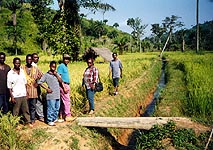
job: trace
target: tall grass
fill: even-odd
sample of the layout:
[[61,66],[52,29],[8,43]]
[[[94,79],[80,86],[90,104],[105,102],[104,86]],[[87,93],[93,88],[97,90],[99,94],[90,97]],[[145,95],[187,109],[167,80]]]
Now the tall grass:
[[199,55],[190,53],[186,53],[184,54],[174,55],[169,54],[171,59],[176,62],[178,67],[185,73],[185,81],[187,93],[187,100],[183,100],[183,107],[184,113],[191,117],[195,117],[195,118],[209,122],[209,121],[212,122],[213,118],[213,112],[210,110],[213,110],[213,58],[213,54],[209,53],[207,54]]

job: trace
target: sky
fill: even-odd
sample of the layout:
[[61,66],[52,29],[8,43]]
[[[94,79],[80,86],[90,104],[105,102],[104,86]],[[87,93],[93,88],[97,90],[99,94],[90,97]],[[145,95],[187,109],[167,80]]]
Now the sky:
[[[118,29],[131,34],[132,30],[127,24],[127,20],[130,18],[135,18],[139,17],[142,21],[142,24],[148,24],[147,28],[145,29],[145,33],[144,37],[151,35],[151,24],[157,23],[161,24],[163,20],[167,17],[171,17],[173,15],[180,17],[179,21],[184,22],[182,23],[186,26],[182,27],[188,29],[197,24],[196,23],[196,0],[102,0],[103,3],[107,3],[113,6],[117,11],[109,11],[105,13],[104,18],[108,20],[107,25],[112,25],[117,22],[119,25]],[[202,23],[213,20],[213,0],[199,0],[199,22]],[[94,14],[84,9],[80,9],[80,13],[88,14],[86,18],[96,20],[102,20],[104,15],[100,12],[97,12]],[[55,5],[51,6],[55,9],[59,9],[58,8],[57,0],[54,0]]]

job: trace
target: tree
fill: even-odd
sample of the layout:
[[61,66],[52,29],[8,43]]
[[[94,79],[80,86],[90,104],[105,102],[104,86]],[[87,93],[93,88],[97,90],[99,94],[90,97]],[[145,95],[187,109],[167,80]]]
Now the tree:
[[[80,23],[79,8],[82,7],[89,9],[92,11],[94,11],[96,10],[100,0],[58,0],[58,3],[61,11],[59,13],[61,14],[57,14],[54,21],[60,24],[61,25],[61,29],[57,30],[59,31],[55,36],[56,39],[53,39],[51,40],[52,46],[55,47],[54,44],[59,44],[58,47],[60,44],[60,42],[55,42],[59,40],[63,34],[63,41],[68,41],[64,43],[69,44],[65,46],[70,48],[67,53],[71,54],[73,60],[77,60],[80,49],[80,44],[81,33],[80,35],[81,30]],[[65,51],[61,48],[62,52],[61,50],[60,52],[62,55]],[[53,50],[58,53],[59,52],[58,49],[53,48],[55,49]],[[70,34],[71,31],[72,35],[67,35],[65,34]],[[61,21],[57,21],[58,18]],[[60,33],[63,32],[65,33]],[[59,34],[58,36],[56,35]]]
[[161,38],[163,34],[164,32],[165,34],[166,28],[162,26],[161,26],[158,24],[154,24],[150,25],[152,26],[151,30],[154,35],[156,35],[157,39],[157,44],[158,42],[157,46],[159,51],[161,48]]
[[128,37],[124,36],[120,37],[116,37],[118,38],[114,39],[114,45],[115,43],[116,47],[114,47],[119,49],[119,54],[122,55],[124,51],[124,49],[128,47],[127,42],[128,44]]
[[15,49],[15,53],[16,55],[18,54],[17,47],[18,35],[19,35],[17,31],[17,10],[19,10],[21,8],[24,1],[22,0],[3,0],[2,2],[4,7],[5,7],[12,11],[12,20],[13,30],[10,34],[9,32],[9,37],[12,37],[13,39],[13,48]]
[[103,22],[105,18],[104,17],[104,16],[107,10],[108,11],[115,11],[116,9],[111,5],[107,3],[99,3],[98,6],[98,8],[102,10],[103,18]]
[[53,0],[29,0],[30,4],[31,2],[32,7],[31,11],[34,18],[35,22],[38,26],[39,34],[39,40],[41,43],[42,50],[46,51],[46,50],[48,46],[48,38],[50,26],[52,19],[52,11],[48,6],[52,4],[53,2]]
[[128,25],[133,29],[132,33],[131,33],[134,39],[136,39],[137,43],[138,46],[139,44],[140,52],[142,51],[141,46],[141,40],[140,40],[143,35],[144,35],[144,31],[147,26],[148,26],[147,24],[143,25],[141,25],[142,21],[138,16],[137,18],[133,19],[135,18],[129,18],[127,21],[127,25]]
[[113,26],[114,27],[116,28],[120,26],[119,25],[118,23],[114,23]]
[[166,29],[168,33],[167,39],[161,52],[160,57],[162,57],[162,55],[166,47],[167,43],[168,43],[173,31],[177,28],[184,26],[182,25],[184,24],[180,21],[178,19],[182,18],[174,15],[170,16],[172,17],[166,17],[163,21],[163,25]]

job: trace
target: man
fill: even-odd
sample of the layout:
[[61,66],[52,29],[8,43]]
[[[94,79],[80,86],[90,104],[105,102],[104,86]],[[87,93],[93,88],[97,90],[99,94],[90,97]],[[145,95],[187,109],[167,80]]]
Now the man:
[[27,100],[27,94],[26,87],[27,81],[24,72],[20,67],[21,62],[20,58],[17,58],[17,57],[13,59],[14,68],[9,71],[7,77],[7,86],[9,89],[11,100],[11,101],[14,105],[13,108],[12,113],[14,116],[18,116],[20,112],[20,109],[24,117],[26,123],[31,127],[34,125],[30,124],[31,120],[30,119],[29,110]]
[[38,96],[37,89],[38,83],[37,85],[37,80],[41,78],[42,74],[37,67],[32,66],[32,55],[30,54],[29,53],[26,57],[26,65],[24,66],[22,66],[22,68],[24,71],[27,81],[27,85],[28,101],[29,108],[30,114],[30,118],[33,125],[35,123],[36,113],[36,103]]
[[122,78],[122,69],[123,67],[121,62],[117,57],[117,53],[114,53],[112,54],[113,60],[110,61],[109,73],[109,77],[110,77],[112,72],[112,77],[114,89],[114,95],[117,95],[118,93],[119,79]]
[[71,58],[68,54],[64,54],[63,57],[63,63],[60,64],[57,69],[58,74],[61,76],[63,83],[64,89],[65,87],[65,92],[61,87],[60,90],[61,102],[60,115],[60,119],[62,119],[62,118],[66,121],[73,121],[74,119],[75,118],[71,117],[70,104],[70,80],[68,66],[67,66],[71,59]]
[[[47,103],[47,121],[48,125],[53,126],[55,125],[55,122],[59,122],[58,117],[60,105],[60,88],[58,87],[62,86],[62,80],[58,73],[56,71],[56,63],[55,61],[51,61],[50,64],[50,70],[42,76],[38,83],[39,85],[47,91],[46,99]],[[47,86],[46,86],[43,84],[44,82],[47,83]],[[61,88],[64,90],[64,87]]]
[[[44,116],[43,107],[43,103],[41,95],[41,90],[40,86],[37,86],[38,100],[37,98],[36,107],[36,115],[39,121],[44,122]],[[37,53],[33,53],[32,56],[32,66],[34,66],[38,68],[40,70],[37,65],[38,61],[39,61],[39,57]],[[41,70],[40,72],[42,73]]]
[[4,114],[6,114],[9,110],[9,92],[7,86],[7,73],[10,71],[11,67],[4,63],[5,61],[5,57],[6,57],[5,53],[1,52],[0,53],[0,111]]

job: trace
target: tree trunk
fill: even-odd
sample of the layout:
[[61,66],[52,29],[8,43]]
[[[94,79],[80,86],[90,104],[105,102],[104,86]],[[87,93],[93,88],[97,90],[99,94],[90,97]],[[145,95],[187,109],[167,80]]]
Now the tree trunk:
[[16,26],[14,26],[14,37],[13,44],[15,52],[15,55],[18,55],[17,48],[17,35]]
[[163,48],[161,52],[160,56],[161,58],[164,51],[169,40],[171,35],[171,29],[168,35],[167,39]]
[[42,44],[42,50],[45,51],[47,50],[48,44],[47,39],[43,39]]
[[183,36],[182,43],[182,52],[186,51],[185,50],[185,40]]
[[140,53],[142,52],[141,41],[139,40]]
[[[169,123],[167,122],[172,120],[172,121],[176,122],[177,127],[188,128],[190,128],[189,124],[193,124],[193,123],[189,118],[179,117],[78,117],[76,120],[78,124],[78,125],[85,126],[94,127],[113,128],[135,129],[144,129],[148,130],[152,128],[154,124],[155,126],[156,124],[160,125],[166,124]],[[210,128],[206,128],[207,131]]]
[[16,26],[17,22],[16,19],[17,21],[16,17],[17,19],[16,14],[16,13],[15,11],[12,15],[13,22],[13,26]]
[[196,35],[196,39],[197,45],[196,51],[198,54],[199,48],[199,0],[197,0],[196,9],[196,21],[197,25],[197,29],[196,33],[197,31]]

